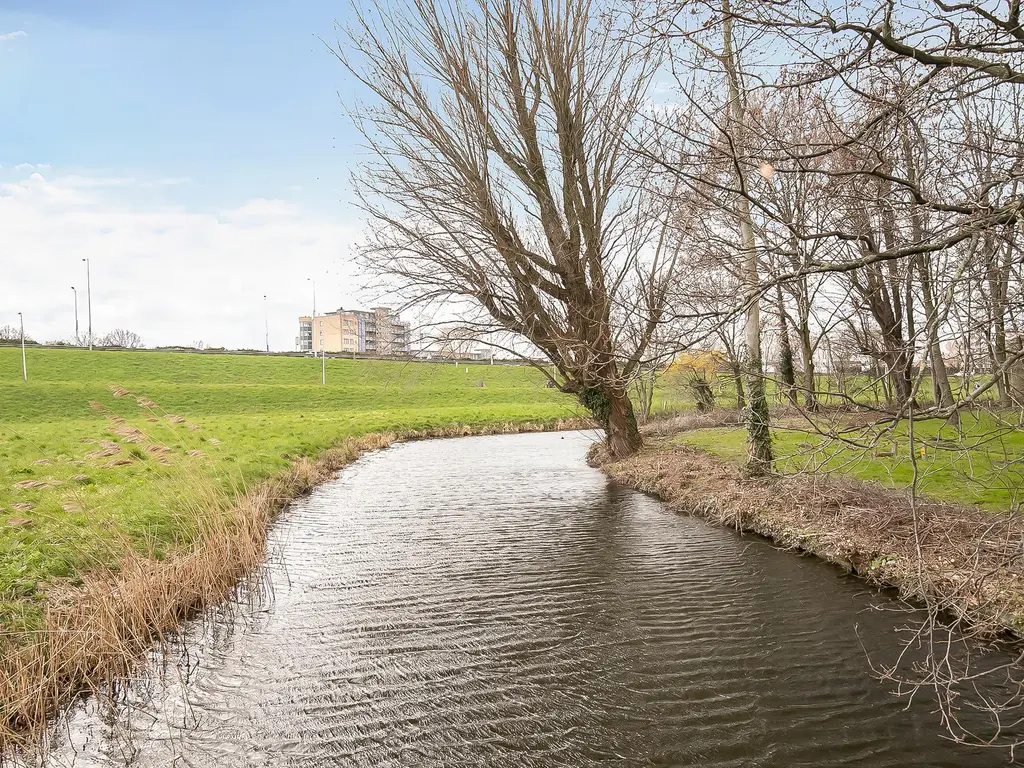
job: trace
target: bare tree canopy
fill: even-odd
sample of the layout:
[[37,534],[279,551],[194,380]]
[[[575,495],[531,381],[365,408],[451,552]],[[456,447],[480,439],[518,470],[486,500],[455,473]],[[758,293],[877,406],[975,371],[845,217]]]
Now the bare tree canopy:
[[373,226],[361,257],[374,272],[388,276],[409,304],[443,302],[460,309],[463,325],[474,325],[482,332],[505,330],[521,334],[555,364],[561,389],[574,394],[606,427],[609,448],[616,457],[631,453],[641,444],[627,385],[646,355],[661,319],[677,256],[663,234],[665,215],[663,197],[651,194],[654,165],[627,147],[627,137],[649,130],[642,115],[659,62],[655,48],[628,43],[620,34],[613,6],[582,0],[552,3],[529,0],[484,2],[414,0],[362,11],[339,56],[373,95],[370,103],[353,112],[373,155],[356,180],[362,206]]
[[114,347],[128,349],[143,349],[145,345],[142,338],[136,333],[126,329],[115,329],[99,339],[97,345],[103,347]]
[[[677,379],[697,409],[710,414],[720,396],[746,425],[748,473],[823,472],[885,457],[906,456],[913,537],[922,536],[916,503],[932,455],[975,472],[978,454],[1024,428],[1024,251],[1021,237],[1024,173],[1024,39],[1016,0],[819,2],[808,0],[641,0],[617,5],[599,0],[398,0],[382,9],[367,6],[337,54],[366,87],[369,102],[352,110],[371,153],[355,181],[371,228],[361,257],[387,288],[452,320],[462,338],[511,334],[527,341],[555,365],[554,379],[604,423],[612,456],[627,456],[641,445],[630,393],[643,420],[651,416],[660,393]],[[954,740],[1013,749],[1024,740],[1003,727],[1024,709],[1024,666],[1009,673],[1017,692],[996,702],[975,691],[969,705],[989,718],[990,731],[966,732],[958,714],[966,687],[1007,676],[1007,670],[933,652],[920,668],[890,667],[884,674],[913,690],[934,686],[943,725]],[[987,456],[1002,483],[1019,484],[1024,455]],[[933,600],[917,638],[941,636],[943,603]],[[1002,568],[1019,570],[1020,550],[1012,551]],[[902,543],[921,552],[921,539]]]
[[[0,343],[12,344],[16,343],[20,344],[22,340],[22,332],[20,328],[12,325],[4,325],[0,327]],[[24,338],[26,344],[36,344],[36,341],[26,334]]]

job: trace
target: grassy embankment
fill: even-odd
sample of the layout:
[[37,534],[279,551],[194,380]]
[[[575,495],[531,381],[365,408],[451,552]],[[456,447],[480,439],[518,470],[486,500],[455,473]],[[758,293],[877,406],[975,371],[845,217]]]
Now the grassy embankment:
[[320,385],[320,361],[313,359],[68,350],[29,350],[29,382],[22,382],[20,350],[0,347],[0,621],[7,632],[41,624],[47,593],[64,594],[81,583],[83,574],[116,569],[123,557],[135,553],[158,559],[193,542],[206,510],[222,509],[263,481],[286,472],[297,459],[315,457],[347,437],[378,433],[439,430],[454,424],[485,428],[507,422],[546,421],[579,415],[572,400],[543,386],[543,377],[529,367],[473,366],[340,360],[327,360],[327,386]]
[[[816,376],[816,397],[819,404],[825,408],[848,406],[856,404],[872,407],[886,407],[886,394],[881,382],[865,374],[845,375],[841,380],[834,375],[820,374]],[[688,383],[689,375],[684,371],[669,371],[661,376],[656,384],[652,404],[652,413],[656,416],[693,410],[696,406],[694,393]],[[735,381],[732,377],[718,372],[709,381],[716,405],[726,408],[734,408],[737,404]],[[771,405],[787,405],[788,401],[777,378],[773,376],[766,379],[766,392]],[[930,377],[926,376],[919,382],[916,399],[919,404],[926,405],[932,402]],[[950,379],[954,393],[958,392],[966,385],[962,377],[955,376]],[[996,395],[994,388],[980,397],[980,402],[990,404],[994,402]],[[798,403],[803,404],[804,400],[803,393],[798,390]]]

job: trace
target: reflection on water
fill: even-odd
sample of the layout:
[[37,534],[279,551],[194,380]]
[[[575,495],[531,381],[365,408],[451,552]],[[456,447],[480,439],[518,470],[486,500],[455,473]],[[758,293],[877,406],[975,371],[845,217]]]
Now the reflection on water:
[[774,549],[762,542],[670,512],[657,501],[612,483],[582,462],[590,435],[539,434],[408,443],[364,458],[291,510],[276,529],[267,585],[274,595],[207,612],[112,712],[91,700],[79,709],[58,737],[50,765],[227,766],[798,766],[992,766],[1005,764],[1005,754],[957,747],[942,739],[927,701],[909,709],[870,675],[864,651],[891,653],[896,643],[891,629],[906,616],[868,609],[882,599],[830,567]]

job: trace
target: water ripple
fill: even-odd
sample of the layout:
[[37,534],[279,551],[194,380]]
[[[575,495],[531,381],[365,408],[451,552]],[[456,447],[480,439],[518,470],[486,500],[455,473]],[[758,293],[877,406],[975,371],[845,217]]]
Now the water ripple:
[[275,600],[214,610],[192,625],[114,716],[93,700],[76,712],[50,763],[80,766],[509,766],[722,766],[981,766],[1002,764],[1003,755],[959,749],[940,739],[925,701],[908,710],[869,674],[862,643],[877,652],[896,647],[891,630],[900,616],[864,610],[875,600],[859,584],[824,566],[665,509],[659,502],[614,484],[582,462],[589,436],[546,434],[404,444],[363,459],[293,508],[275,529],[269,571]]

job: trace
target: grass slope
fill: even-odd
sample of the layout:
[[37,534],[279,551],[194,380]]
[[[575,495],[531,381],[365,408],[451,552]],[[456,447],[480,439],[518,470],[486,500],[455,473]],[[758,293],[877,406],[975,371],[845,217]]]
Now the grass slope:
[[530,367],[327,360],[327,386],[321,386],[319,359],[168,353],[29,349],[29,382],[22,382],[20,349],[0,348],[0,620],[8,629],[33,625],[38,620],[40,599],[48,591],[73,583],[91,569],[113,567],[128,550],[160,554],[194,536],[198,510],[217,510],[257,482],[285,470],[293,459],[316,455],[346,437],[382,431],[438,428],[453,423],[473,425],[546,420],[578,415],[574,400],[544,386],[543,376]]

